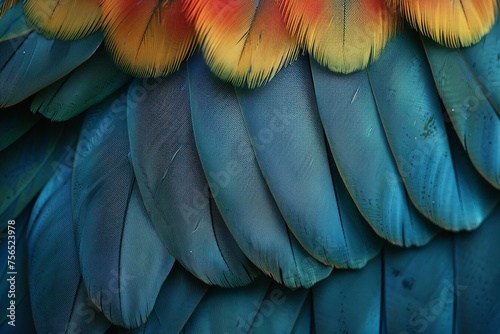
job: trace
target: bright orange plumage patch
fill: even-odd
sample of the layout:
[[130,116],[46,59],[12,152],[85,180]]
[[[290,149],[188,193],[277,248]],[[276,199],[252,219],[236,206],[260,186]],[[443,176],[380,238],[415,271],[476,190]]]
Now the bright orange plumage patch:
[[282,8],[287,25],[290,31],[319,63],[336,72],[349,73],[366,67],[370,61],[376,59],[387,42],[396,30],[398,21],[396,15],[388,10],[384,0],[362,0],[358,1],[322,0],[282,0]]
[[494,23],[498,9],[497,0],[387,0],[389,6],[395,9],[397,8],[414,27],[424,34],[430,37],[436,41],[449,47],[462,47],[469,46],[477,42],[490,30]]
[[185,12],[189,20],[193,22],[198,35],[198,40],[202,46],[205,59],[215,74],[237,85],[244,85],[250,87],[258,86],[272,78],[279,70],[297,56],[298,47],[288,32],[281,16],[278,3],[274,0],[251,1],[247,0],[186,0]]
[[102,0],[102,7],[104,23],[105,41],[115,60],[120,67],[133,75],[142,77],[166,75],[178,69],[181,63],[194,48],[194,32],[192,27],[186,20],[182,12],[182,2],[178,0],[171,1],[143,0]]
[[66,0],[62,1],[52,0],[24,0],[24,7],[25,15],[29,23],[48,38],[54,38],[66,40],[76,39],[84,37],[98,30],[101,25],[101,13],[99,4],[99,0]]

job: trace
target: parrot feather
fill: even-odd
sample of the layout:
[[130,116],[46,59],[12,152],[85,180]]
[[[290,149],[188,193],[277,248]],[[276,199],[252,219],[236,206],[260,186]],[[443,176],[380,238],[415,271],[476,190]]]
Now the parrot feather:
[[360,211],[378,235],[392,243],[402,246],[424,245],[440,230],[420,215],[409,200],[403,185],[399,180],[399,173],[388,144],[378,113],[367,72],[362,71],[348,75],[334,73],[322,67],[315,61],[311,61],[315,90],[319,111],[333,157],[346,186]]
[[195,40],[193,27],[186,20],[182,12],[182,0],[167,1],[147,0],[142,1],[128,0],[102,0],[103,22],[106,45],[118,66],[125,71],[135,76],[144,77],[155,77],[169,74],[177,70],[184,59],[192,52]]
[[332,270],[313,259],[299,244],[289,230],[274,201],[256,161],[235,91],[234,87],[221,81],[212,74],[204,62],[200,53],[196,53],[188,62],[191,109],[195,139],[202,164],[217,204],[226,223],[239,246],[250,260],[265,273],[272,276],[276,280],[290,287],[309,286],[328,275]]
[[187,0],[184,7],[187,18],[194,23],[199,43],[202,47],[205,60],[215,74],[225,80],[239,86],[256,87],[268,81],[284,66],[297,57],[298,51],[298,46],[288,32],[281,16],[278,2],[274,0],[249,1],[235,0],[226,1],[214,0]]
[[176,262],[163,285],[158,296],[155,306],[147,322],[140,327],[129,332],[133,334],[180,333],[183,328],[197,306],[202,299],[209,287],[205,284],[194,277],[177,262]]
[[131,163],[128,158],[129,144],[126,117],[126,97],[123,89],[89,110],[86,115],[75,154],[72,189],[72,201],[76,234],[83,279],[91,299],[112,322],[128,328],[138,327],[145,322],[154,305],[157,295],[173,264],[174,260],[165,248],[154,230],[144,207]]
[[66,0],[62,1],[52,0],[24,0],[23,3],[25,16],[30,25],[34,27],[38,32],[51,39],[73,40],[82,38],[90,35],[97,31],[101,26],[101,12],[99,4],[100,0]]
[[312,328],[313,320],[312,322],[313,307],[311,293],[309,289],[301,310],[295,322],[293,329],[290,333],[295,334],[299,334],[312,333]]
[[490,30],[494,23],[498,12],[498,5],[497,0],[462,0],[458,1],[440,0],[386,0],[389,7],[396,10],[408,20],[414,28],[418,29],[422,33],[437,42],[453,48],[469,46],[479,41]]
[[456,231],[475,228],[487,217],[497,202],[497,197],[487,182],[467,182],[466,171],[469,161],[455,158],[447,132],[442,107],[422,45],[415,33],[408,29],[390,42],[377,62],[368,69],[369,76],[382,123],[401,176],[409,196],[417,209],[438,226]]
[[128,119],[133,163],[144,202],[157,232],[165,245],[171,253],[181,264],[204,282],[228,287],[245,285],[251,282],[257,275],[258,271],[240,250],[224,223],[209,193],[208,184],[202,169],[196,149],[191,121],[188,85],[187,68],[184,64],[178,72],[168,77],[149,81],[137,80],[133,82],[128,91]]
[[17,4],[18,0],[0,0],[0,20],[4,14],[7,12],[13,7]]
[[[498,48],[500,39],[499,24],[496,31],[496,42],[489,45],[479,44],[462,51],[447,49],[425,38],[424,45],[432,70],[436,84],[451,121],[456,130],[462,144],[476,168],[494,187],[500,188],[500,135],[500,111],[495,103],[500,97],[500,62],[498,58]],[[497,75],[496,80],[488,81],[485,71],[491,72],[492,77]],[[493,60],[476,66],[473,64],[482,62],[485,57]],[[490,63],[491,70],[480,68]],[[485,79],[488,85],[482,84]]]
[[79,264],[72,220],[71,199],[71,185],[72,165],[56,174],[48,181],[36,202],[30,220],[28,233],[29,283],[34,322],[38,332],[43,333],[58,332],[56,333],[84,332],[103,333],[110,325],[109,321],[95,307],[88,297],[82,278]]
[[16,38],[27,34],[33,30],[28,24],[24,16],[22,5],[23,4],[19,3],[6,13],[2,17],[0,14],[0,43],[4,41]]
[[[303,247],[319,261],[338,267],[363,267],[367,261],[376,255],[380,249],[375,246],[380,244],[376,235],[367,227],[361,239],[355,229],[348,230],[344,225],[356,223],[341,220],[330,169],[322,125],[318,114],[309,64],[304,56],[297,61],[284,69],[266,86],[251,90],[245,89],[236,89],[237,95],[256,157],[264,177],[288,226]],[[367,252],[355,253],[351,248],[357,241],[366,242],[367,247],[357,247]]]
[[47,121],[41,121],[27,133],[0,153],[0,192],[1,196],[0,205],[0,229],[4,229],[8,220],[14,218],[35,198],[54,172],[64,167],[64,154],[76,141],[78,128],[77,124],[52,124]]
[[281,0],[281,6],[287,27],[291,33],[317,62],[335,72],[348,73],[365,68],[378,57],[380,53],[397,29],[398,25],[398,17],[386,7],[384,0],[363,0],[359,1],[321,0],[304,1],[298,0]]
[[28,110],[31,101],[28,99],[11,107],[0,109],[0,151],[8,147],[13,143],[20,138],[35,125],[41,119],[41,115],[34,115],[25,111]]
[[314,286],[311,290],[313,302],[315,329],[318,333],[329,333],[333,329],[339,333],[363,333],[372,332],[380,327],[381,299],[381,262],[381,256],[378,256],[367,264],[366,267],[359,271],[349,270],[337,270],[330,277]]
[[95,52],[102,40],[101,34],[97,33],[82,40],[69,42],[68,41],[48,40],[34,32],[27,35],[0,43],[0,92],[0,107],[10,106],[19,102],[67,74],[86,60]]
[[31,111],[35,113],[39,113],[54,121],[64,121],[74,117],[84,111],[88,108],[100,102],[130,80],[129,76],[117,69],[106,51],[101,46],[92,57],[69,74],[41,90],[36,94],[31,105]]

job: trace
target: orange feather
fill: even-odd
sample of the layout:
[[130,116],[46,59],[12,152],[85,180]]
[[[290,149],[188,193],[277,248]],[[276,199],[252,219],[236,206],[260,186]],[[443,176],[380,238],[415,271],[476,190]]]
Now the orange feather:
[[66,40],[78,39],[90,35],[99,29],[101,25],[101,12],[98,0],[66,0],[62,1],[52,0],[25,0],[23,5],[27,21],[38,31],[48,38],[54,38]]
[[195,41],[193,28],[186,20],[182,11],[182,4],[180,0],[169,1],[163,0],[102,0],[102,7],[104,22],[105,41],[108,48],[111,52],[116,63],[123,69],[133,75],[142,77],[167,75],[178,69],[181,63],[193,50]]
[[298,51],[298,46],[288,32],[281,15],[277,1],[273,0],[185,0],[185,12],[189,20],[193,22],[202,48],[205,60],[215,74],[222,78],[240,86],[255,87],[267,82],[284,66],[297,57]]
[[281,6],[288,29],[300,42],[309,53],[322,65],[336,72],[348,73],[365,68],[370,62],[376,59],[390,38],[396,31],[398,24],[397,16],[387,8],[384,0],[361,0],[357,1],[351,0],[347,1],[333,0],[281,0]]
[[451,47],[462,47],[469,46],[479,41],[483,36],[489,32],[495,21],[498,10],[497,0],[415,0],[387,0],[389,6],[400,11],[403,16],[417,29],[422,33],[439,43]]

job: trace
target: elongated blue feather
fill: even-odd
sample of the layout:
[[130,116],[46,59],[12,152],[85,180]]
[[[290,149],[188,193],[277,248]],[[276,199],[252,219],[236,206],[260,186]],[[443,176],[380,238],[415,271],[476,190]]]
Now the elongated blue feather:
[[473,233],[462,233],[455,236],[454,249],[454,260],[455,275],[454,279],[455,315],[454,319],[456,332],[478,332],[491,333],[497,331],[500,327],[500,299],[500,268],[498,264],[498,254],[500,254],[500,244],[497,238],[500,234],[500,206],[497,206],[494,212],[490,215],[479,229]]
[[[491,104],[496,113],[500,116],[500,61],[498,57],[498,50],[500,50],[500,19],[486,36],[478,43],[472,47],[460,49],[459,53],[463,56],[464,61],[469,65],[470,69],[478,83],[485,96]],[[481,98],[479,94],[474,97]]]
[[312,315],[313,313],[313,306],[312,301],[311,292],[309,291],[297,319],[296,320],[292,331],[290,332],[293,334],[297,334],[312,333],[313,327]]
[[75,122],[66,124],[55,124],[47,122],[40,122],[20,139],[0,153],[0,192],[1,196],[0,207],[0,228],[5,228],[7,220],[15,218],[38,193],[43,187],[53,173],[61,168],[65,168],[64,154],[76,141],[76,135],[79,128],[79,119]]
[[71,176],[72,170],[71,166],[67,169],[61,170],[53,176],[45,186],[36,203],[31,216],[28,233],[29,261],[29,284],[34,320],[38,333],[83,332],[103,333],[111,324],[95,307],[90,301],[83,282],[80,269],[72,219],[71,200]]
[[360,211],[378,235],[392,243],[407,246],[426,244],[439,230],[419,214],[408,198],[403,185],[400,181],[398,171],[390,150],[377,110],[368,76],[365,71],[346,75],[333,73],[319,66],[316,62],[312,61],[311,64],[318,106],[322,121],[335,162],[348,190]]
[[31,105],[31,111],[40,113],[54,121],[63,121],[74,117],[88,108],[100,102],[119,88],[131,78],[129,76],[117,69],[104,47],[100,47],[92,57],[69,74],[51,85],[43,89],[36,94]]
[[66,41],[48,40],[34,32],[17,38],[0,43],[0,107],[16,104],[41,89],[67,74],[90,57],[102,42],[102,33],[96,33],[86,38],[76,41]]
[[179,333],[183,328],[197,306],[202,299],[209,287],[194,277],[188,272],[177,262],[172,269],[162,287],[159,294],[154,308],[147,322],[140,327],[129,332],[136,334],[143,333],[143,334],[152,333]]
[[128,94],[128,111],[132,158],[141,192],[147,209],[152,218],[152,222],[161,239],[175,258],[190,271],[205,282],[228,287],[246,285],[256,277],[258,271],[240,250],[224,223],[210,195],[207,181],[204,175],[195,145],[191,121],[187,75],[187,69],[184,65],[179,71],[168,78],[162,78],[155,81],[146,81],[136,80],[130,87]]
[[289,230],[278,209],[256,162],[253,151],[234,88],[216,78],[205,65],[201,56],[198,52],[188,63],[192,116],[194,133],[200,158],[217,204],[228,227],[240,247],[249,259],[264,272],[279,282],[292,287],[309,286],[328,275],[332,269],[319,263],[302,248]]
[[[33,30],[27,23],[24,16],[22,2],[20,2],[12,8],[3,15],[0,19],[0,43],[14,38],[22,36]],[[1,2],[0,5],[1,8]]]
[[461,165],[455,161],[451,152],[440,100],[433,83],[431,72],[420,41],[416,34],[408,29],[389,43],[378,60],[368,70],[369,76],[382,122],[392,151],[397,163],[399,171],[411,200],[424,215],[441,227],[454,230],[471,229],[478,226],[494,207],[496,200],[492,195],[492,189],[483,183],[464,183]]
[[[354,230],[348,230],[344,225],[354,223],[341,220],[330,170],[324,136],[316,105],[310,69],[306,58],[302,57],[297,61],[281,71],[272,81],[264,87],[252,90],[244,89],[237,89],[237,95],[256,157],[259,165],[272,194],[288,226],[303,247],[318,260],[339,267],[361,267],[375,254],[369,253],[356,253],[351,251],[351,244],[358,242],[358,233]],[[377,243],[377,237],[373,234],[373,243]]]
[[41,116],[39,115],[34,115],[28,111],[29,109],[29,101],[27,100],[8,108],[0,109],[0,151],[6,148],[22,136],[40,120]]
[[91,299],[113,323],[129,328],[141,326],[152,310],[159,291],[174,261],[163,245],[152,226],[143,204],[131,164],[128,158],[129,147],[126,117],[126,98],[125,91],[121,90],[87,112],[79,140],[74,162],[72,196],[76,233],[83,278]]
[[335,270],[330,277],[314,286],[312,290],[314,305],[314,320],[317,333],[329,333],[333,331],[340,333],[355,333],[374,332],[380,328],[381,300],[381,256],[377,257],[368,263],[366,267],[360,270]]
[[[272,301],[266,297],[272,281],[269,277],[261,276],[249,286],[230,289],[224,289],[212,286],[196,309],[184,328],[184,333],[247,333],[261,326],[263,321],[264,317],[272,317],[272,314],[263,314],[261,306],[270,304],[274,305]],[[282,298],[284,293],[280,293],[278,298]]]
[[440,95],[461,142],[479,172],[496,188],[500,188],[500,136],[500,113],[498,104],[500,87],[500,67],[498,59],[498,50],[500,43],[500,29],[497,24],[494,35],[490,37],[491,41],[482,43],[462,51],[444,48],[424,38],[424,45]]

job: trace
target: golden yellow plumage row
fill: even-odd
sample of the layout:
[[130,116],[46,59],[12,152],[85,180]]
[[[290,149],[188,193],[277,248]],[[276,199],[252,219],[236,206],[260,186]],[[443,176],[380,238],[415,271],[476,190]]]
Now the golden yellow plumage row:
[[[255,87],[267,82],[284,66],[294,59],[303,48],[321,64],[337,72],[348,73],[364,68],[379,55],[388,41],[397,31],[405,19],[416,29],[440,43],[450,47],[470,46],[480,40],[493,26],[498,12],[498,0],[464,0],[460,1],[440,0],[260,0],[175,0],[171,1],[145,0],[24,0],[24,8],[27,19],[35,28],[49,38],[68,39],[82,38],[102,28],[104,32],[106,45],[118,66],[137,77],[167,75],[177,69],[182,61],[199,45],[209,66],[220,77],[240,86]],[[16,0],[6,0],[0,8],[4,11],[14,4]]]

